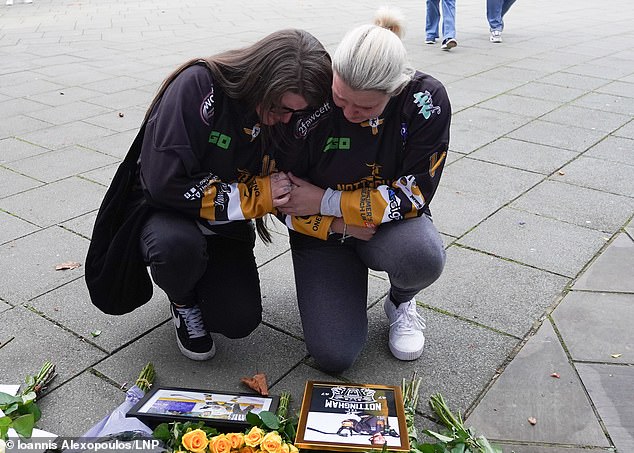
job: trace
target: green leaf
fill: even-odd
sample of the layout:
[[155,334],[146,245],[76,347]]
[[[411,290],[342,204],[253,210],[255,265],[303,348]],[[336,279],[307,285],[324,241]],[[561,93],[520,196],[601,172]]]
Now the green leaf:
[[33,414],[27,414],[19,417],[13,420],[12,426],[19,435],[25,438],[31,438],[35,422]]
[[273,430],[277,430],[280,426],[280,419],[273,413],[269,411],[263,411],[259,413],[260,420],[261,419],[263,424],[269,429]]
[[451,453],[465,453],[465,449],[466,445],[464,443],[460,443],[451,449]]
[[14,403],[22,403],[22,398],[18,397],[2,392],[0,392],[0,409],[2,409],[6,406],[7,407],[13,404]]
[[171,435],[168,423],[162,423],[157,426],[153,432],[153,437],[159,440],[161,440],[165,442],[169,440]]
[[24,404],[27,404],[31,402],[36,400],[37,396],[35,392],[31,391],[31,392],[21,395],[21,398]]
[[6,414],[4,415],[8,415],[18,410],[19,406],[18,403],[14,403],[9,406],[3,409],[3,412]]
[[38,406],[33,402],[29,404],[24,406],[21,412],[23,414],[32,414],[34,417],[34,421],[37,422],[41,417],[41,412]]
[[27,388],[35,385],[35,380],[34,376],[30,375],[27,375],[25,379],[25,383]]
[[261,419],[258,415],[251,412],[247,412],[246,419],[250,426],[262,427],[263,423]]
[[452,437],[446,436],[442,434],[433,431],[427,430],[423,431],[428,435],[435,438],[440,441],[446,443],[453,441],[455,439]]

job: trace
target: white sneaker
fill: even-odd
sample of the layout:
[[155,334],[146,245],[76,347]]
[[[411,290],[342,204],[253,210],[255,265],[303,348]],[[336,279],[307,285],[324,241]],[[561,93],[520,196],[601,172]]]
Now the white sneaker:
[[493,30],[492,32],[491,30],[490,41],[490,42],[495,43],[502,43],[502,40],[501,31],[497,30]]
[[392,301],[388,292],[384,302],[384,309],[390,323],[389,338],[389,346],[392,353],[398,360],[414,360],[420,357],[423,351],[425,340],[423,332],[425,325],[424,320],[417,311],[415,298],[409,301],[401,304],[397,307]]

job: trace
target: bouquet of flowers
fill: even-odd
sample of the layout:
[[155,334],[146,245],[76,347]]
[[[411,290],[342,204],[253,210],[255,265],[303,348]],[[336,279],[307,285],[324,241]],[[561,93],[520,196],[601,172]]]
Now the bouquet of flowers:
[[174,453],[202,453],[208,451],[212,453],[297,453],[298,449],[293,444],[297,423],[295,419],[287,417],[290,394],[286,392],[281,394],[279,407],[276,413],[263,411],[258,414],[251,413],[247,414],[247,421],[251,426],[247,431],[243,432],[220,433],[214,428],[206,426],[203,422],[184,422],[162,423],[154,430],[153,435],[156,439],[162,440],[165,446]]

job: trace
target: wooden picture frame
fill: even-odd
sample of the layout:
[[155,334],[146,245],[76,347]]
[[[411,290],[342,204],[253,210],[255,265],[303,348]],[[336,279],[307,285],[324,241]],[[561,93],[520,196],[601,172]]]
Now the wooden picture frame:
[[381,450],[386,443],[387,450],[408,452],[410,448],[401,388],[397,386],[358,384],[335,382],[307,381],[305,388],[299,420],[295,445],[299,448],[321,450],[344,451],[367,451],[372,449]]

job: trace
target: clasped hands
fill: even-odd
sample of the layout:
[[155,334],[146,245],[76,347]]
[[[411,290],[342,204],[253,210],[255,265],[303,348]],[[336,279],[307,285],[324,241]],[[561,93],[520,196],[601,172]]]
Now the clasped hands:
[[[278,172],[271,174],[271,189],[273,202],[273,206],[284,214],[292,216],[307,216],[319,214],[321,207],[321,203],[325,190],[306,181],[297,177],[291,173]],[[341,234],[344,233],[344,226],[346,234],[365,241],[371,239],[377,229],[373,224],[369,227],[350,225],[346,225],[342,217],[335,218],[330,227],[332,232]]]

